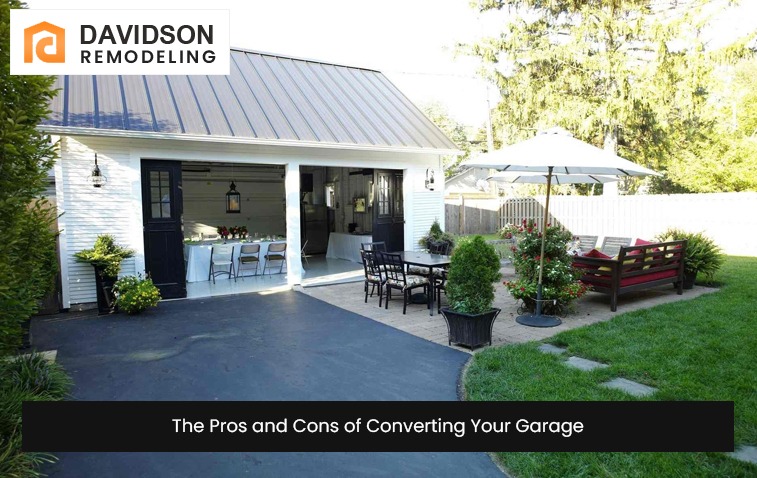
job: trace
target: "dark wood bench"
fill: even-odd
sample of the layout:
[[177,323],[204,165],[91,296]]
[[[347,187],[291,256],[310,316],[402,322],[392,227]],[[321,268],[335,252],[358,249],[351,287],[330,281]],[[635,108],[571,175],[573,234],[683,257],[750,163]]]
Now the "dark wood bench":
[[618,296],[624,293],[647,289],[671,283],[676,286],[677,294],[681,295],[683,291],[684,258],[686,251],[686,240],[620,247],[617,259],[578,255],[573,257],[573,266],[581,270],[583,274],[580,280],[597,292],[609,294],[611,310],[616,312]]

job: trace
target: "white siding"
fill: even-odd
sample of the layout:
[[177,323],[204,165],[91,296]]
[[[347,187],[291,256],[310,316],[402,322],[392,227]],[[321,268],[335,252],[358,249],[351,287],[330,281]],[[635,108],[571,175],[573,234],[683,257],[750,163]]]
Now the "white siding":
[[[91,248],[97,236],[106,233],[114,235],[118,243],[141,251],[141,210],[134,210],[140,207],[141,201],[132,197],[133,182],[139,182],[139,170],[132,167],[128,149],[116,149],[96,140],[79,141],[65,136],[61,143],[61,160],[56,179],[57,186],[62,189],[64,200],[59,202],[62,214],[58,224],[64,231],[62,238],[65,242],[65,256],[60,259],[67,264],[62,268],[67,274],[62,279],[68,286],[69,300],[71,304],[96,302],[94,269],[88,264],[77,262],[73,254],[81,250]],[[94,188],[87,180],[94,166],[94,152],[97,151],[100,168],[109,181],[103,188]],[[134,257],[123,262],[121,275],[136,274]]]
[[[420,250],[419,241],[429,230],[434,221],[438,221],[444,230],[444,225],[443,181],[438,179],[435,183],[435,190],[431,191],[425,188],[426,168],[413,168],[405,170],[405,198],[410,197],[410,201],[406,201],[405,213],[407,222],[405,244],[407,250]],[[437,179],[444,176],[437,167],[436,172]],[[428,166],[434,168],[436,162]]]

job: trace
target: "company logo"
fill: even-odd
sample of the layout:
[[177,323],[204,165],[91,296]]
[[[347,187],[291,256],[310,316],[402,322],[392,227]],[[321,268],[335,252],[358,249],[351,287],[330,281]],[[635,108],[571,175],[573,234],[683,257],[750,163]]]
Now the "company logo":
[[[65,29],[45,21],[24,29],[24,63],[32,63],[35,57],[41,61],[47,63],[65,63]],[[52,34],[39,39],[34,47],[34,36],[44,32]],[[52,49],[52,53],[48,52],[48,48]]]
[[230,71],[229,10],[43,10],[11,9],[10,73],[16,75],[228,75]]

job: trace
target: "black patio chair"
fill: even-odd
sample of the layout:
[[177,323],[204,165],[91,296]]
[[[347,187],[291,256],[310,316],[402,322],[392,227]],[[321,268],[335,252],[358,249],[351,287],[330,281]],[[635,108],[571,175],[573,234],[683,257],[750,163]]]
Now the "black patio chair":
[[388,309],[388,304],[391,297],[392,288],[402,291],[403,295],[403,315],[406,314],[407,305],[410,301],[411,293],[412,289],[422,287],[427,290],[429,286],[429,281],[427,277],[417,275],[407,274],[405,272],[401,255],[381,252],[376,252],[379,263],[381,277],[384,278],[384,286],[386,289],[386,296],[385,309]]
[[372,297],[375,290],[378,288],[379,300],[379,307],[383,306],[382,305],[384,280],[382,276],[375,251],[365,250],[360,250],[361,256],[364,267],[365,281],[364,279],[365,302],[366,304],[369,294],[368,288],[371,287],[370,296]]
[[386,252],[386,245],[384,241],[380,241],[376,242],[361,243],[361,250],[366,251],[375,251]]

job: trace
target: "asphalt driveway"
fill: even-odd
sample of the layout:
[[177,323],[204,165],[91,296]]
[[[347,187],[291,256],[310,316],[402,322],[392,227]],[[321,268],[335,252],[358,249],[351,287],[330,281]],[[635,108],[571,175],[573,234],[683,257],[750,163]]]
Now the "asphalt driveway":
[[[58,349],[58,359],[75,381],[74,399],[86,400],[457,400],[457,378],[469,355],[424,340],[294,291],[265,295],[253,294],[161,303],[159,307],[137,317],[119,315],[106,317],[67,315],[35,319],[32,330],[35,347],[39,350]],[[154,477],[316,476],[503,476],[485,453],[248,453],[59,453],[60,462],[42,470],[54,477]]]

